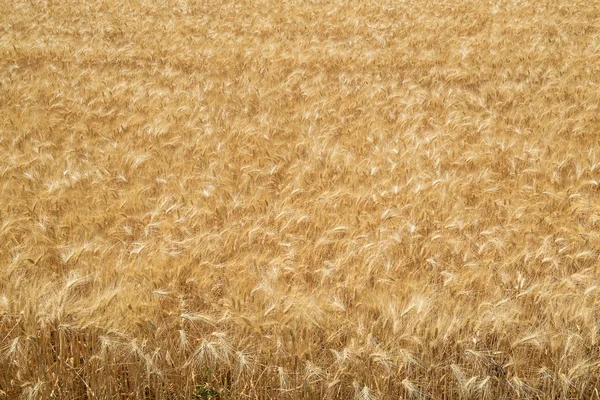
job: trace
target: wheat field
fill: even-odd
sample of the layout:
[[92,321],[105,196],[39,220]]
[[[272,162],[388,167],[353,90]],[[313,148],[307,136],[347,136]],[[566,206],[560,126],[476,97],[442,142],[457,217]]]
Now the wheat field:
[[0,4],[0,399],[56,399],[557,399],[600,398],[600,3],[593,0],[449,0],[221,0],[156,1],[144,0],[3,0]]

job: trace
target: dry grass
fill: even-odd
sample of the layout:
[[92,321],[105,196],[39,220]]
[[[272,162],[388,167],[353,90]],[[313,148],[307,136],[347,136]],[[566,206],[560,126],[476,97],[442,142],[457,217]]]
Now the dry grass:
[[598,398],[600,387],[600,187],[600,5],[595,1],[379,1],[209,0],[187,1],[1,1],[0,5],[0,398],[111,398],[192,399],[197,386],[219,391],[222,399],[427,399]]

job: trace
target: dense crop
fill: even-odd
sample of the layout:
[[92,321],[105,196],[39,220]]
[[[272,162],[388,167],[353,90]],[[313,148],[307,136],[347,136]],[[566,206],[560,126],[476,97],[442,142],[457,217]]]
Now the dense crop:
[[223,1],[9,0],[0,2],[0,398],[84,398],[231,399],[427,399],[598,398],[600,387],[600,5],[595,1],[273,0]]

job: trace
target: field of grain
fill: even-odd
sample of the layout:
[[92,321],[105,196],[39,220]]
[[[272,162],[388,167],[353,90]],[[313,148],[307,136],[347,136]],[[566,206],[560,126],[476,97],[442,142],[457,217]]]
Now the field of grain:
[[166,1],[3,0],[0,4],[0,399],[126,399],[552,399],[600,398],[600,3],[593,1],[280,0]]

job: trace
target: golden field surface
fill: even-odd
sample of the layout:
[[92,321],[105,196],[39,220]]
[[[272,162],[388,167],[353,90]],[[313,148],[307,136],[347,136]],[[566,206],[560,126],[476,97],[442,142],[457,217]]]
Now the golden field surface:
[[162,1],[5,0],[0,3],[0,398],[121,399],[545,399],[600,398],[600,3],[593,1],[276,0]]

